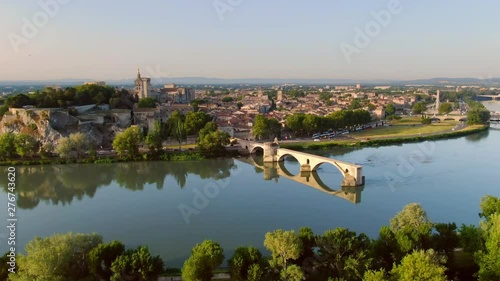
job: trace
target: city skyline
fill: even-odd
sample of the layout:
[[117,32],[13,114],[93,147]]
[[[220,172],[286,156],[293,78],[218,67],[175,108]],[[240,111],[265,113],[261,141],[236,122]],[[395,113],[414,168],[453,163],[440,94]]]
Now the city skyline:
[[50,80],[71,78],[76,79],[115,80],[132,78],[137,68],[141,68],[145,76],[154,78],[177,77],[202,77],[232,79],[311,79],[408,80],[438,77],[487,79],[500,76],[500,66],[494,62],[499,61],[500,32],[494,28],[498,23],[495,13],[500,7],[500,3],[493,2],[443,1],[438,2],[401,0],[349,2],[331,2],[324,0],[309,3],[277,1],[270,3],[263,1],[228,0],[200,1],[197,5],[183,1],[150,1],[139,6],[133,1],[110,2],[67,0],[45,0],[27,3],[8,0],[4,3],[0,15],[5,20],[0,29],[0,80]]

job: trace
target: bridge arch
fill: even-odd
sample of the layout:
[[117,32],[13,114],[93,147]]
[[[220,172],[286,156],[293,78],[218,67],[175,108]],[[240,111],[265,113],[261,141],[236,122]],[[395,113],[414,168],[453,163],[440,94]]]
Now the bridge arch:
[[255,146],[251,148],[251,151],[249,148],[250,153],[253,154],[262,153],[263,155],[264,151],[264,148],[261,146]]
[[347,168],[344,169],[338,165],[335,164],[329,161],[321,161],[323,162],[319,162],[314,166],[313,166],[311,170],[314,171],[318,170],[320,166],[324,165],[325,164],[329,164],[333,166],[339,170],[342,174],[347,173],[349,173],[349,169]]
[[278,161],[278,166],[284,174],[290,177],[292,177],[292,178],[296,176],[297,175],[291,172],[286,167],[284,163],[284,161],[280,161],[279,163]]
[[297,157],[290,153],[286,153],[281,155],[280,156],[277,160],[278,162],[282,162],[288,157],[290,157],[294,159],[301,164],[302,164]]

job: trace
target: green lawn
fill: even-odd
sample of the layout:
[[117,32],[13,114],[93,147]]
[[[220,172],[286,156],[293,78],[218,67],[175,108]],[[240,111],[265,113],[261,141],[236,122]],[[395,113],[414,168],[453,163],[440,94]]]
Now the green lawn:
[[[181,149],[192,149],[196,148],[196,144],[182,144]],[[178,144],[174,145],[170,145],[172,144],[164,146],[165,149],[179,149],[179,145]]]
[[410,137],[415,136],[437,134],[451,131],[456,125],[456,122],[451,121],[447,122],[438,123],[430,125],[395,125],[387,127],[382,127],[365,130],[348,134],[352,137],[357,138],[393,138]]
[[391,124],[401,124],[408,125],[417,124],[421,124],[422,119],[420,116],[417,116],[413,117],[406,117],[399,120],[394,120],[388,122]]

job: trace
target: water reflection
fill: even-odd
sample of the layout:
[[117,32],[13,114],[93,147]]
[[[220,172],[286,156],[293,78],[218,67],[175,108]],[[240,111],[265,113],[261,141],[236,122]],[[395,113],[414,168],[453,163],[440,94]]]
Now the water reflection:
[[489,130],[487,130],[474,134],[465,136],[465,139],[470,142],[477,142],[483,140],[484,140],[488,137],[489,133]]
[[[69,205],[75,199],[80,200],[86,196],[93,198],[97,190],[102,187],[108,186],[114,181],[121,187],[135,191],[143,190],[146,184],[154,184],[158,190],[164,188],[166,176],[172,176],[181,188],[185,187],[188,175],[196,175],[203,179],[211,178],[217,180],[226,178],[231,175],[231,170],[237,169],[233,159],[222,159],[224,160],[202,161],[162,162],[136,162],[130,163],[71,165],[58,165],[17,167],[16,190],[18,197],[18,207],[22,209],[33,209],[42,201],[49,202],[54,205]],[[7,177],[0,177],[0,188],[7,193]]]
[[316,189],[328,194],[342,198],[356,204],[361,202],[361,193],[365,186],[351,187],[340,187],[340,181],[339,184],[339,189],[335,189],[330,187],[323,182],[316,171],[310,172],[300,172],[297,174],[292,173],[285,167],[285,162],[271,163],[262,163],[262,158],[251,156],[244,158],[238,158],[237,160],[254,166],[256,171],[259,170],[263,173],[264,180],[273,180],[277,183],[280,177],[282,177]]

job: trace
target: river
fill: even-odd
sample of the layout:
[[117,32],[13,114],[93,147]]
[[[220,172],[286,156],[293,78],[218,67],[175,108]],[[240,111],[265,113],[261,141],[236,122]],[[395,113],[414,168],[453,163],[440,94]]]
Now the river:
[[[244,159],[229,159],[183,162],[152,162],[87,165],[65,165],[17,167],[17,244],[22,247],[36,236],[43,237],[56,233],[77,232],[102,234],[105,241],[120,240],[130,247],[146,244],[153,253],[161,255],[168,267],[180,267],[194,245],[208,238],[220,242],[228,258],[239,245],[253,245],[263,250],[264,233],[277,229],[296,229],[307,225],[319,234],[329,228],[344,227],[376,237],[381,226],[388,224],[390,219],[407,204],[413,202],[420,202],[433,222],[477,224],[480,199],[487,194],[500,196],[500,175],[498,171],[500,151],[500,131],[496,125],[488,131],[456,139],[373,148],[353,149],[339,149],[321,153],[326,156],[362,165],[367,184],[360,192],[357,204],[343,198],[328,194],[282,177],[265,180],[265,173]],[[331,165],[323,165],[318,172],[319,177],[332,189],[339,189],[341,174]],[[7,174],[6,169],[0,179],[0,224],[7,224]],[[6,227],[0,227],[0,252],[7,252]],[[290,160],[284,163],[289,171],[299,173],[298,163]]]

